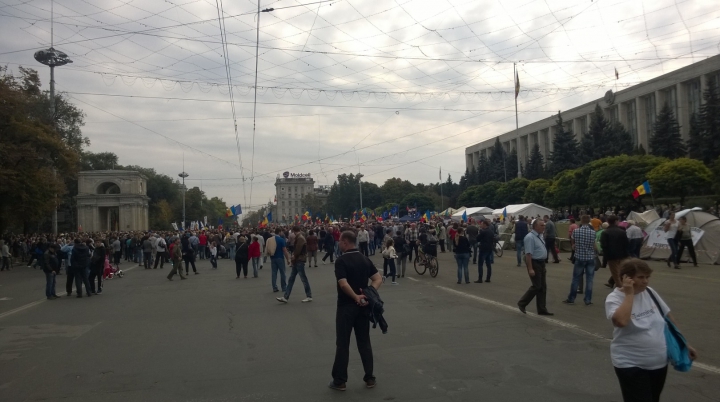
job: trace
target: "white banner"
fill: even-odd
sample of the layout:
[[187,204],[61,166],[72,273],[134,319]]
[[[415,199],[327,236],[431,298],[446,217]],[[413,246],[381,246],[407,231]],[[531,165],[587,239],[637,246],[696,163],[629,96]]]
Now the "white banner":
[[[667,242],[666,233],[662,227],[657,227],[653,232],[649,234],[646,246],[649,247],[661,249],[669,249]],[[704,234],[703,230],[695,227],[691,227],[691,234],[694,247],[697,243]]]

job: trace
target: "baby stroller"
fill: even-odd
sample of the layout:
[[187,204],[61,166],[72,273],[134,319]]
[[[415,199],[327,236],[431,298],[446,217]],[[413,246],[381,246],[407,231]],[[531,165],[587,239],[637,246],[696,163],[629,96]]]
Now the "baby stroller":
[[124,275],[123,271],[114,267],[110,263],[108,256],[105,257],[105,258],[103,274],[103,280],[112,279],[116,276],[120,278],[122,278]]

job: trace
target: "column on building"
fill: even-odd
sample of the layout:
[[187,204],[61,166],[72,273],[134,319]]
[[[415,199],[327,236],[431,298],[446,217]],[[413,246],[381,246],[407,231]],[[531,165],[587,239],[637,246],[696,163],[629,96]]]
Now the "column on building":
[[676,109],[676,118],[680,128],[680,132],[683,139],[686,142],[689,138],[689,128],[690,114],[688,104],[688,94],[687,87],[688,86],[681,82],[676,84],[676,98],[677,102]]
[[642,146],[649,153],[649,138],[651,134],[648,129],[647,106],[647,102],[646,97],[635,97],[636,112],[637,130],[637,134],[638,146]]

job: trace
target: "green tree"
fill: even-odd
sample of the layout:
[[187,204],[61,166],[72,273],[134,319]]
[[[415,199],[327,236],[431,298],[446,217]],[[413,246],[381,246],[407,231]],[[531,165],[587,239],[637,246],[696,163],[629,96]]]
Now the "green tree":
[[694,126],[691,119],[690,136],[690,155],[695,158],[699,159],[709,165],[720,155],[720,112],[720,91],[713,80],[709,80],[707,88],[703,95],[704,103],[702,104]]
[[[393,177],[394,178],[387,179],[384,184],[380,187],[382,199],[386,202],[398,203],[406,195],[413,192],[416,190],[414,185],[408,181]],[[370,205],[379,205],[377,204],[373,204],[367,203]],[[366,191],[364,187],[362,191]]]
[[352,174],[342,174],[337,177],[337,181],[332,185],[328,196],[327,205],[329,211],[333,214],[336,219],[349,218],[352,214],[360,205],[359,186],[360,176]]
[[649,143],[651,154],[672,159],[678,158],[686,156],[687,151],[681,135],[679,126],[673,112],[666,102],[661,110],[653,127],[653,131],[649,139]]
[[503,183],[496,181],[492,181],[481,185],[470,187],[461,194],[458,200],[459,204],[469,207],[478,206],[492,207],[496,205],[495,198],[497,192]]
[[502,184],[497,190],[494,199],[495,206],[501,207],[509,205],[522,203],[523,197],[530,182],[530,180],[523,178],[514,178],[514,179]]
[[[20,68],[21,76],[17,77],[8,74],[6,67],[0,67],[0,131],[0,232],[4,232],[12,224],[28,232],[31,224],[49,218],[56,205],[56,194],[61,196],[66,192],[65,177],[74,177],[78,167],[80,147],[87,142],[85,138],[78,139],[83,113],[59,96],[57,101],[64,106],[58,109],[54,121],[50,115],[47,93],[41,91],[39,78],[34,70]],[[75,118],[66,118],[65,113],[76,113]]]
[[565,170],[570,170],[578,168],[582,165],[579,142],[577,141],[573,132],[565,129],[560,111],[559,110],[555,128],[555,135],[553,139],[553,150],[550,155],[548,167],[550,172],[553,176]]
[[539,144],[536,143],[533,147],[531,153],[527,166],[524,172],[524,177],[530,180],[533,180],[541,178],[545,176],[544,159],[540,151]]
[[713,178],[713,192],[720,200],[720,157],[718,157],[715,161],[712,166]]
[[414,208],[416,207],[419,214],[423,213],[427,210],[434,211],[434,202],[431,197],[426,194],[420,193],[412,193],[408,194],[401,200],[399,208],[401,212],[407,207]]
[[104,152],[96,153],[85,151],[80,154],[80,168],[82,171],[97,170],[112,170],[121,168],[118,162],[118,156],[112,152]]
[[549,180],[543,179],[537,179],[530,182],[525,190],[522,201],[525,203],[535,203],[541,205],[545,205],[545,194],[547,190],[552,184]]
[[577,169],[573,170],[566,170],[556,175],[551,186],[547,188],[544,199],[546,203],[550,203],[553,207],[568,207],[570,210],[574,206],[587,204],[588,199],[586,195],[587,187],[587,178],[582,169]]
[[673,197],[679,197],[681,205],[685,205],[685,200],[688,195],[697,194],[706,194],[710,192],[710,188],[713,183],[713,174],[711,170],[700,161],[688,158],[679,158],[661,164],[652,169],[647,175],[652,187],[652,191],[662,196]]
[[602,108],[597,104],[595,110],[591,115],[590,126],[587,134],[584,135],[581,144],[581,153],[585,163],[606,157],[622,155],[622,154],[629,155],[633,153],[634,145],[630,135],[618,121],[612,122],[606,119]]
[[504,182],[513,178],[507,176],[506,167],[506,153],[500,142],[499,137],[496,137],[496,141],[492,148],[488,158],[487,175],[487,181],[495,181]]
[[518,177],[518,161],[517,152],[514,148],[507,154],[506,161],[506,166],[507,176],[508,180],[510,180]]
[[601,159],[593,162],[581,169],[587,174],[587,181],[584,191],[593,205],[604,207],[617,206],[634,202],[632,195],[633,190],[647,179],[648,173],[656,167],[667,161],[667,159],[650,155],[644,156],[634,156],[623,155]]

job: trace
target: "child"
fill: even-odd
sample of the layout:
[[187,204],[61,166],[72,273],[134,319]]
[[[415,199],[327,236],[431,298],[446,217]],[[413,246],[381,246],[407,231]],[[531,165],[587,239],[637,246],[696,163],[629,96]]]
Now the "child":
[[217,246],[215,241],[213,241],[210,246],[210,261],[213,269],[217,269]]
[[[384,262],[383,265],[383,283],[388,276],[392,276],[392,284],[397,286],[396,277],[396,270],[395,259],[398,258],[394,246],[394,241],[391,239],[386,241],[384,249],[382,253]],[[390,269],[390,275],[388,275],[388,266]]]

